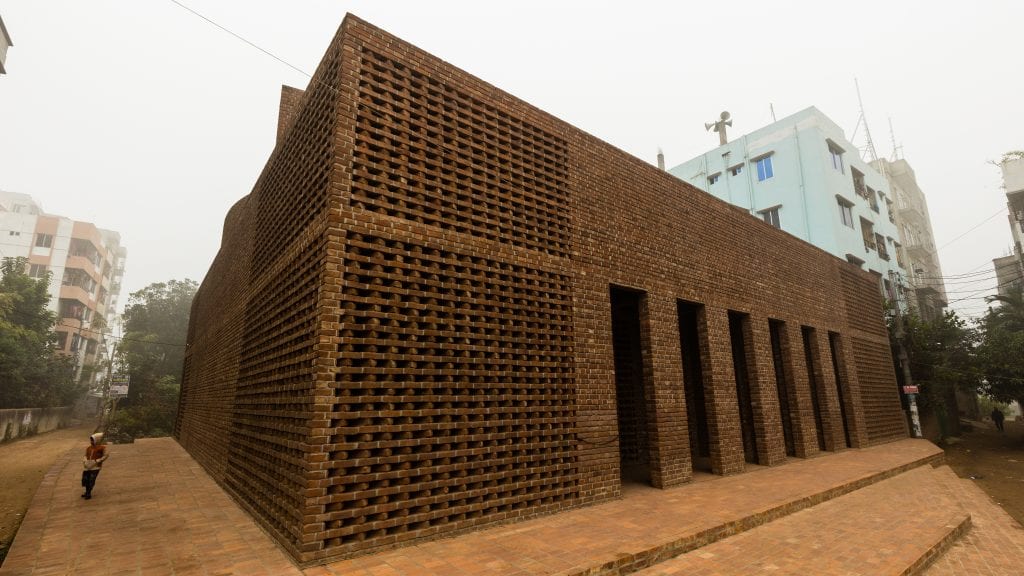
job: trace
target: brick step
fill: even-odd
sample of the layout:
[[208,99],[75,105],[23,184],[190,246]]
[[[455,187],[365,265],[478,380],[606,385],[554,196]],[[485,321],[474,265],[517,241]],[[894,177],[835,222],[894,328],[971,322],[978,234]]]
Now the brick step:
[[946,482],[931,467],[923,467],[896,476],[750,530],[708,545],[638,572],[638,576],[721,574],[909,575],[918,573],[971,527],[971,516],[958,502]]
[[926,576],[962,576],[967,575],[1006,576],[1024,573],[1024,527],[999,506],[971,480],[959,478],[948,466],[941,466],[935,470],[936,477],[961,509],[968,511],[972,517],[971,529],[921,573]]
[[589,576],[631,574],[682,554],[906,473],[926,474],[943,455],[931,442],[907,440],[860,450],[850,450],[805,460],[793,460],[779,467],[757,469],[740,475],[701,480],[676,488],[660,490],[635,486],[627,488],[620,500],[396,550],[332,562],[324,566],[306,569],[307,576],[351,574],[398,575],[407,573],[446,575],[536,575]]

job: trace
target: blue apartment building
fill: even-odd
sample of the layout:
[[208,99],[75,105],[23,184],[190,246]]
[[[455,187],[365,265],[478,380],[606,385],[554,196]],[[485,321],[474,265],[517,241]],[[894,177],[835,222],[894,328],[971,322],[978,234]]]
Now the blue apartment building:
[[768,223],[877,275],[883,295],[889,302],[905,302],[895,293],[906,280],[905,258],[896,222],[894,199],[886,178],[861,159],[856,147],[847,140],[841,128],[816,108],[810,107],[741,137],[670,169],[670,173],[721,199],[745,210]]

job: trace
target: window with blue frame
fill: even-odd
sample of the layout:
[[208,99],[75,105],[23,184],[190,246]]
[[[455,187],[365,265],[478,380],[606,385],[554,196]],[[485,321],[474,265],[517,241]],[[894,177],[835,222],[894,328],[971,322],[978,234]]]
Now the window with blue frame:
[[772,156],[766,156],[756,161],[756,165],[758,181],[763,181],[773,177],[773,173]]
[[721,173],[716,173],[708,177],[708,181],[709,185],[713,185],[713,184],[717,183],[720,177]]

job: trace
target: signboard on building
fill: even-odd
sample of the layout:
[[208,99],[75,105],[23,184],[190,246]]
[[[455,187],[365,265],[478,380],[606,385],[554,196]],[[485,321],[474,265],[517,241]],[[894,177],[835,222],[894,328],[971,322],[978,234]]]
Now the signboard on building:
[[903,385],[903,390],[904,394],[915,394],[919,393],[919,389],[918,386],[914,385],[905,385],[904,387]]
[[110,396],[113,398],[127,397],[130,381],[130,376],[124,375],[126,376],[116,376],[112,377],[110,385]]

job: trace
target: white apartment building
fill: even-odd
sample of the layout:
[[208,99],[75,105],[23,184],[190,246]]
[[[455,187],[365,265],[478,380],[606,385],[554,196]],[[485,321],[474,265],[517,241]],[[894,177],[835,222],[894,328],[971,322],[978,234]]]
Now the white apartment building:
[[1000,164],[1002,173],[1003,187],[1006,193],[1008,212],[1008,223],[1010,227],[1013,244],[1013,254],[992,260],[997,277],[998,294],[1005,295],[1014,287],[1021,285],[1024,277],[1024,252],[1022,252],[1022,241],[1024,241],[1024,153],[1018,152],[1005,154]]
[[906,256],[905,263],[908,301],[911,306],[916,309],[921,317],[928,320],[940,317],[948,303],[942,272],[930,219],[926,196],[917,183],[915,172],[905,159],[890,160],[880,159],[872,162],[871,166],[888,180],[891,195],[895,201],[894,217],[899,236],[899,242]]

